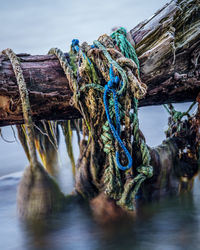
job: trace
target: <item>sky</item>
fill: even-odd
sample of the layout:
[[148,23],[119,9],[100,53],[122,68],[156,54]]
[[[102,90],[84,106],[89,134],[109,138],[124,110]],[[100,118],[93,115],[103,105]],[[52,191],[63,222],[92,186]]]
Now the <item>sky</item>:
[[[152,16],[155,12],[166,4],[167,0],[80,0],[73,1],[65,0],[0,0],[0,51],[6,48],[12,48],[16,53],[47,54],[51,47],[57,47],[64,51],[68,51],[73,38],[78,38],[81,42],[86,41],[91,44],[93,40],[96,40],[100,35],[105,33],[110,34],[112,27],[121,26],[125,27],[128,31],[133,28],[140,22]],[[167,115],[161,106],[145,107],[139,112],[140,126],[146,137],[148,144],[152,146],[157,145],[164,139],[164,131],[167,127]],[[5,168],[0,168],[0,176],[23,168],[27,160],[19,143],[7,143],[0,139],[0,165],[3,164]],[[14,140],[13,134],[10,126],[3,128],[4,137],[8,140]],[[15,162],[15,165],[10,159],[12,158]]]
[[112,28],[118,26],[122,26],[130,30],[140,22],[146,19],[152,15],[168,1],[164,0],[100,0],[78,0],[74,1],[68,0],[5,0],[0,0],[0,51],[8,47],[12,48],[17,53],[24,52],[34,54],[46,54],[51,47],[58,47],[65,51],[69,50],[70,43],[73,38],[78,38],[81,42],[86,41],[90,43],[98,38],[102,34],[106,33],[109,34]]

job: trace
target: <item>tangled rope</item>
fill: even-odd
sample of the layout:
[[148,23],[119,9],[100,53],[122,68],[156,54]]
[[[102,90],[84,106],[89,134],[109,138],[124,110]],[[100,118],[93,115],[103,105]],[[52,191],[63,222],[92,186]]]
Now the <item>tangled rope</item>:
[[34,140],[34,133],[32,120],[30,104],[29,100],[29,96],[23,74],[20,64],[19,58],[16,55],[11,49],[7,49],[2,51],[2,53],[6,55],[9,59],[11,63],[17,82],[19,89],[22,106],[24,121],[26,126],[26,130],[28,146],[29,150],[30,158],[29,157],[31,168],[36,167],[38,163],[35,145]]
[[[146,86],[140,81],[139,74],[139,62],[135,50],[126,38],[126,34],[122,28],[111,36],[122,53],[120,53],[112,46],[112,39],[105,35],[100,37],[98,41],[94,41],[92,46],[86,45],[80,47],[78,39],[73,39],[70,54],[70,62],[66,57],[59,49],[54,48],[49,51],[49,54],[53,54],[57,56],[69,82],[71,88],[74,92],[73,100],[83,115],[89,134],[89,139],[91,133],[92,142],[88,139],[89,146],[87,148],[88,154],[91,150],[91,162],[87,159],[87,163],[90,167],[93,181],[99,190],[98,182],[98,170],[102,168],[98,164],[96,152],[94,148],[98,145],[99,150],[102,146],[98,139],[101,138],[103,143],[103,150],[108,156],[105,160],[105,168],[103,176],[104,190],[109,197],[115,199],[120,206],[130,210],[134,209],[133,203],[136,195],[143,181],[153,176],[153,169],[150,165],[150,155],[144,139],[140,136],[137,110],[138,99],[143,97],[146,92]],[[141,153],[141,159],[142,165],[137,167],[137,171],[132,169],[132,143],[136,144]],[[138,71],[135,77],[132,70],[135,64]],[[126,181],[123,176],[120,170],[125,170]],[[95,162],[95,167],[96,171],[93,171],[94,167],[90,165]],[[109,44],[109,49],[103,45]],[[105,77],[110,80],[105,81]],[[131,106],[134,108],[132,113]]]
[[[127,170],[131,168],[132,166],[132,158],[130,154],[126,148],[120,137],[121,128],[120,127],[120,117],[118,105],[118,97],[115,89],[119,83],[119,81],[120,81],[118,76],[114,76],[113,70],[111,64],[110,71],[110,81],[105,85],[104,90],[105,88],[103,97],[106,114],[109,125],[113,135],[123,150],[128,160],[128,165],[126,166],[122,166],[119,159],[119,153],[120,152],[116,151],[116,159],[118,168],[119,168],[122,170]],[[107,100],[109,92],[112,92],[115,111],[116,127],[117,127],[115,130],[115,128],[110,117],[108,100]]]
[[188,119],[190,116],[189,112],[190,112],[196,103],[196,101],[194,101],[189,107],[187,111],[183,112],[177,111],[172,104],[163,105],[166,110],[170,115],[169,124],[168,124],[169,126],[168,130],[166,132],[168,135],[169,133],[171,137],[172,135],[173,126],[177,127],[176,131],[179,132],[181,128],[181,121],[184,116],[187,116]]
[[98,41],[95,41],[93,42],[95,46],[102,50],[109,63],[115,67],[120,74],[122,78],[123,84],[119,90],[117,92],[118,95],[124,94],[123,93],[126,88],[128,83],[128,79],[126,74],[124,70],[118,65],[116,61],[114,61],[104,46]]
[[[129,210],[134,210],[133,200],[138,191],[139,187],[140,187],[142,182],[147,178],[151,178],[153,175],[153,169],[150,165],[150,154],[145,142],[140,138],[139,133],[139,126],[137,110],[138,108],[137,104],[138,102],[136,98],[134,98],[134,113],[129,122],[133,122],[134,133],[135,143],[140,146],[140,149],[142,157],[142,166],[138,167],[137,170],[140,173],[136,177],[132,179],[128,178],[128,182],[125,184],[121,199],[116,203],[119,205]],[[111,37],[117,39],[117,44],[120,45],[120,49],[122,49],[122,53],[128,57],[128,58],[132,57],[133,60],[137,62],[138,72],[139,70],[139,62],[134,49],[131,45],[126,38],[126,33],[121,34],[124,29],[122,28],[117,31],[111,35]],[[128,167],[122,167],[119,161],[119,154],[117,151],[116,154],[117,164],[120,169],[125,170],[129,169],[132,165],[132,160],[130,155],[127,150],[123,148],[126,154],[129,161]],[[102,49],[104,54],[110,63],[111,61],[108,53],[105,49],[100,43],[95,41],[94,44]],[[116,93],[119,95],[126,89],[125,85],[124,90],[122,85],[121,90]],[[120,120],[119,119],[119,115],[116,115],[116,121]],[[114,135],[115,132],[111,125],[111,129]],[[117,64],[117,70],[119,69]],[[118,124],[120,122],[115,122]],[[129,51],[126,53],[124,52]],[[119,124],[118,129],[119,131]],[[127,53],[130,52],[130,54]],[[122,77],[123,80],[123,74]],[[141,88],[142,90],[142,85]],[[107,117],[108,119],[108,114]]]
[[122,27],[116,30],[116,31],[111,34],[111,38],[116,42],[116,44],[125,57],[128,58],[132,59],[136,64],[138,69],[138,74],[140,71],[140,69],[139,60],[136,53],[135,49],[127,39],[126,40],[127,34],[126,29]]

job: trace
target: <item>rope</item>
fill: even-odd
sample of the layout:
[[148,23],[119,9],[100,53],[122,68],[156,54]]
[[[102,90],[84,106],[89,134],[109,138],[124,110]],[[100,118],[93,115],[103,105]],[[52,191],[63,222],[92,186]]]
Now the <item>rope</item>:
[[138,100],[135,98],[133,98],[134,102],[134,114],[132,114],[131,118],[133,125],[133,131],[134,141],[139,148],[141,153],[142,162],[141,166],[137,167],[137,172],[140,173],[133,178],[132,177],[131,179],[127,172],[127,180],[124,186],[124,190],[122,194],[122,197],[117,202],[118,205],[128,210],[135,210],[134,203],[133,205],[133,200],[135,199],[141,185],[147,178],[151,178],[153,175],[153,168],[150,164],[151,157],[147,146],[145,142],[140,136],[139,128],[138,113]]
[[168,122],[168,128],[166,132],[165,130],[166,135],[168,135],[172,136],[176,132],[180,132],[182,124],[181,126],[181,121],[184,116],[190,117],[190,115],[189,113],[193,107],[196,103],[196,101],[194,101],[189,107],[187,111],[183,112],[177,111],[172,104],[163,105],[163,106],[170,115],[170,118]]
[[[119,153],[120,152],[116,151],[116,159],[118,168],[119,168],[124,171],[130,169],[132,166],[132,158],[130,154],[122,141],[120,137],[120,117],[118,105],[118,99],[117,94],[115,88],[119,83],[119,78],[118,76],[114,76],[112,65],[111,64],[110,71],[110,81],[105,85],[104,89],[105,89],[103,97],[104,104],[107,118],[109,125],[114,137],[118,142],[127,157],[128,161],[128,165],[126,166],[122,166],[120,163],[119,157]],[[116,125],[117,129],[115,129],[115,128],[110,117],[109,111],[109,107],[108,100],[107,100],[109,92],[112,92],[113,96],[115,111]]]
[[77,39],[73,39],[72,42],[71,46],[73,50],[73,51],[78,53],[80,49],[79,48],[79,40]]
[[[93,65],[90,60],[82,50],[79,46],[79,40],[77,39],[73,39],[72,42],[71,47],[73,52],[78,54],[79,58],[78,66],[79,64],[80,66],[80,56],[85,66],[85,70],[87,71],[87,75],[89,79],[89,80],[91,83],[93,79],[98,82],[98,78],[96,74],[96,72]],[[89,132],[89,136],[88,143],[90,142],[90,138],[92,137],[91,128],[87,119],[86,120],[86,115],[84,111],[83,106],[80,100],[80,91],[81,90],[77,91],[75,98],[75,102],[79,104],[80,109],[84,118],[85,123]],[[77,86],[80,80],[80,76],[79,67],[76,67],[77,79]],[[71,56],[74,57],[73,53]],[[93,78],[92,80],[90,79]],[[84,87],[83,85],[82,88]]]
[[126,88],[128,83],[128,79],[125,71],[120,67],[116,61],[112,59],[112,58],[105,47],[98,41],[95,40],[93,43],[96,47],[102,50],[109,63],[115,67],[121,76],[122,78],[123,84],[119,90],[118,89],[117,93],[119,96],[124,92]]
[[26,84],[23,75],[23,71],[22,71],[19,59],[14,52],[10,49],[6,49],[1,52],[6,55],[9,59],[11,63],[15,76],[16,77],[20,95],[22,106],[24,121],[26,125],[27,134],[27,138],[30,156],[30,163],[31,167],[33,167],[37,166],[38,161],[37,160],[36,150],[34,142],[34,131],[32,121],[30,104],[29,100],[29,96]]
[[196,101],[194,101],[189,107],[187,111],[184,112],[176,111],[173,105],[171,104],[163,105],[167,112],[171,115],[174,122],[176,122],[181,121],[181,120],[184,116],[188,116],[189,118],[190,114],[189,113],[193,107],[196,103]]
[[86,59],[90,65],[92,64],[90,60],[80,48],[79,45],[79,40],[77,39],[73,39],[72,42],[71,46],[72,50],[76,53],[80,53],[81,51],[81,53],[85,60]]
[[[125,171],[126,170],[130,169],[132,166],[132,158],[129,152],[122,141],[120,137],[120,116],[119,112],[118,101],[117,92],[115,91],[114,84],[117,86],[119,83],[119,78],[118,76],[114,76],[112,65],[111,64],[110,71],[110,81],[106,84],[104,88],[100,85],[92,83],[93,84],[88,84],[80,88],[80,92],[87,88],[91,88],[104,92],[103,99],[107,118],[108,122],[107,125],[109,125],[114,137],[118,142],[121,147],[125,153],[129,162],[127,166],[122,166],[120,163],[119,157],[120,155],[118,151],[116,153],[116,159],[117,165],[120,169]],[[110,105],[112,108],[113,103],[109,102],[109,105],[107,99],[109,95],[109,92],[112,92],[113,96],[115,110],[116,124],[117,128],[116,130],[112,122],[109,109]],[[106,148],[110,146],[107,143],[107,139],[104,134],[102,137],[104,139],[104,143],[106,146]],[[108,131],[108,130],[106,125],[104,125],[104,129],[106,130],[106,135]],[[104,151],[109,153],[108,149],[104,150]],[[80,97],[80,93],[79,91],[79,95]],[[110,133],[109,136],[107,137],[110,137]]]
[[134,48],[131,44],[127,39],[127,33],[125,28],[121,27],[115,31],[111,34],[111,38],[115,41],[120,50],[126,58],[129,58],[133,60],[136,64],[138,69],[138,73],[140,73],[140,69],[139,60],[137,56],[136,52]]
[[[80,97],[81,92],[92,89],[102,93],[103,103],[105,110],[106,120],[102,127],[99,125],[98,129],[102,129],[101,138],[104,145],[104,150],[108,155],[108,164],[104,172],[104,177],[105,193],[111,198],[118,200],[119,205],[128,209],[133,209],[133,201],[143,181],[147,178],[153,177],[153,168],[149,165],[150,161],[150,156],[148,148],[145,142],[140,136],[139,130],[138,113],[137,114],[138,104],[137,95],[129,82],[126,71],[113,59],[105,47],[98,41],[94,41],[92,46],[88,49],[98,49],[103,52],[104,56],[110,65],[109,74],[109,80],[103,87],[97,76],[96,70],[92,62],[95,61],[95,58],[90,59],[82,50],[77,39],[73,39],[71,45],[70,60],[71,68],[64,54],[59,49],[51,49],[50,53],[55,54],[58,58],[67,78],[72,79],[72,90],[76,89],[75,98],[75,102],[79,104],[88,128],[89,136],[92,130],[94,134],[94,120],[93,112],[101,112],[95,102],[92,92],[85,98],[92,98],[92,100],[84,102]],[[137,168],[138,174],[133,178],[128,178],[124,186],[121,177],[120,170],[126,170],[131,169],[133,161],[130,153],[121,138],[121,122],[123,119],[124,132],[128,133],[127,135],[128,141],[126,142],[131,152],[131,135],[133,132],[134,141],[138,146],[141,153],[142,165]],[[115,32],[112,36],[122,53],[136,63],[139,73],[139,62],[134,49],[126,38],[126,34],[122,30]],[[126,166],[122,166],[120,162],[120,155],[118,145],[121,147],[127,158],[128,162]],[[108,76],[103,72],[105,68],[103,59],[98,58],[97,62],[99,71],[106,77]],[[144,92],[142,84],[140,81],[138,72],[138,86],[142,93]],[[119,72],[119,77],[114,75],[113,68]],[[131,103],[133,103],[134,113],[131,113]],[[89,83],[79,86],[81,82],[87,82]],[[122,94],[127,97],[125,101],[122,97]],[[84,108],[92,109],[91,113]],[[95,109],[88,106],[95,105]],[[90,147],[88,150],[92,153],[92,149]],[[131,174],[127,171],[125,175]],[[88,122],[86,119],[86,114],[88,117]],[[103,40],[107,39],[105,35]],[[136,96],[132,99],[132,95]],[[132,133],[130,131],[132,125]],[[126,64],[123,64],[126,69]],[[116,141],[119,145],[115,144]]]
[[[128,124],[133,124],[133,128],[134,140],[139,146],[141,152],[142,162],[142,166],[137,170],[141,172],[133,179],[132,185],[129,182],[129,188],[126,187],[124,190],[125,193],[130,191],[129,189],[134,187],[134,192],[137,193],[137,191],[142,182],[148,177],[152,177],[153,172],[153,168],[149,166],[150,158],[150,154],[145,142],[140,138],[139,131],[138,117],[137,110],[137,106],[138,100],[134,97],[134,114],[130,114],[127,116],[126,112],[127,112],[120,107],[121,111],[119,113],[118,101],[118,97],[123,93],[127,92],[128,84],[127,77],[125,71],[113,60],[105,47],[98,41],[94,41],[94,46],[102,50],[109,63],[111,63],[109,74],[110,79],[104,87],[104,88],[99,84],[92,83],[82,86],[79,91],[83,91],[92,88],[97,90],[103,93],[103,98],[104,104],[107,120],[103,126],[102,125],[103,132],[101,136],[104,144],[104,150],[109,156],[109,167],[106,168],[105,173],[106,192],[112,199],[114,195],[113,186],[115,182],[111,173],[113,174],[115,169],[113,164],[117,165],[118,168],[122,170],[129,170],[132,166],[132,158],[129,152],[122,141],[120,137],[120,119],[127,117]],[[127,166],[121,166],[119,158],[119,152],[115,150],[114,143],[114,139],[118,142],[128,159],[128,163]],[[114,76],[112,63],[120,74],[122,78],[122,80],[125,79],[126,85],[122,81],[122,85],[119,84],[120,80],[118,76]],[[80,48],[79,50],[75,47],[78,46],[77,39],[76,42],[72,42],[72,48],[75,53],[80,53]],[[112,121],[115,115],[115,121],[116,129]],[[116,162],[114,160],[114,151],[115,152]],[[123,204],[123,199],[119,203]],[[78,94],[80,97],[80,92]],[[119,89],[117,92],[117,88]]]
[[51,48],[48,53],[50,55],[55,55],[58,59],[63,70],[68,80],[71,90],[74,91],[75,94],[77,90],[77,84],[73,74],[73,71],[67,60],[65,55],[64,54],[60,49],[56,48]]

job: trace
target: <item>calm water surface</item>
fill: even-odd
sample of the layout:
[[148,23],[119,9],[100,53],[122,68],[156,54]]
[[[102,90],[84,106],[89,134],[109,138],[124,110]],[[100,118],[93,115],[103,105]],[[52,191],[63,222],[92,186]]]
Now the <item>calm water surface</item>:
[[[74,249],[89,250],[107,249],[112,250],[147,249],[151,250],[163,249],[200,249],[199,233],[200,219],[200,194],[199,179],[196,180],[194,189],[192,193],[181,197],[167,198],[157,202],[153,202],[142,207],[139,215],[134,219],[124,220],[104,226],[96,222],[89,207],[85,204],[73,203],[68,206],[65,211],[50,218],[30,224],[25,223],[18,218],[16,207],[16,190],[24,168],[28,164],[20,144],[16,142],[12,143],[6,143],[0,138],[0,250],[25,250],[29,249],[48,250]],[[14,1],[10,0],[4,1],[0,0],[0,18],[1,22],[0,31],[0,50],[10,46],[17,52],[26,52],[34,54],[45,54],[50,47],[57,46],[64,50],[68,49],[71,39],[77,37],[82,41],[86,40],[91,42],[101,34],[109,31],[114,26],[121,25],[130,29],[139,22],[151,15],[167,1],[153,0],[145,1],[131,0],[117,1],[111,0],[93,1],[87,0],[83,1],[45,0],[28,1],[22,0]],[[164,131],[167,127],[167,115],[164,109],[160,106],[143,108],[139,111],[141,127],[150,146],[157,146],[164,138]],[[66,157],[65,146],[61,137],[60,152],[60,173],[59,184],[65,193],[71,192],[73,188],[73,180],[69,161]],[[4,137],[8,140],[14,140],[11,127],[3,128]],[[179,104],[178,108],[185,110],[188,104]],[[74,146],[75,156],[78,157],[78,147]],[[74,136],[74,145],[77,143]]]
[[[181,197],[165,198],[160,201],[155,201],[142,207],[138,216],[134,219],[122,220],[115,223],[111,223],[104,225],[99,224],[94,218],[90,209],[87,204],[74,203],[70,203],[64,212],[47,219],[28,224],[20,220],[17,215],[16,202],[16,191],[22,172],[17,170],[23,170],[27,163],[20,145],[16,143],[10,144],[0,141],[0,147],[4,154],[0,156],[1,167],[0,188],[0,249],[36,249],[40,250],[53,249],[88,249],[106,249],[110,250],[139,249],[200,249],[199,245],[200,207],[200,191],[199,178],[196,179],[194,189],[192,193]],[[141,109],[139,115],[140,115],[141,127],[146,136],[149,145],[153,146],[158,144],[164,137],[163,131],[166,126],[167,116],[163,108],[159,107],[150,107]],[[60,157],[61,163],[60,170],[62,174],[59,180],[60,186],[65,193],[71,192],[73,188],[73,180],[70,168],[71,168],[69,161],[66,157],[65,147],[62,137],[60,148]],[[11,141],[12,137],[8,128],[4,130],[4,136]],[[188,104],[179,104],[177,108],[185,110]],[[78,148],[75,144],[75,151],[76,157],[78,157]],[[76,142],[76,138],[74,138],[74,145]],[[13,174],[14,169],[18,171]]]

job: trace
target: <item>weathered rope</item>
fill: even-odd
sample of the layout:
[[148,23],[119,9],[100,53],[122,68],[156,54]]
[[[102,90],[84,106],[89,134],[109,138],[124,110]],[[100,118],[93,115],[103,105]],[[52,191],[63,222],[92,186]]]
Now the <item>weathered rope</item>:
[[[104,183],[106,187],[105,189],[105,193],[110,197],[114,198],[115,199],[119,199],[122,191],[122,184],[121,177],[115,158],[115,148],[113,144],[114,142],[110,129],[108,120],[102,127],[104,132],[106,132],[101,135],[104,145],[104,151],[108,153],[109,167],[107,167],[104,174],[105,178],[104,179]],[[84,67],[85,72],[88,77],[90,83],[93,79],[95,83],[91,83],[81,86],[78,93],[77,94],[78,100],[80,97],[81,92],[87,89],[94,90],[96,90],[105,94],[105,87],[104,87],[97,83],[99,82],[96,72],[92,62],[79,46],[78,39],[73,39],[72,42],[72,46],[71,46],[74,53],[79,53],[77,54],[81,56],[82,61],[82,65],[78,65],[77,70],[75,71],[79,72],[79,66],[81,71]],[[111,98],[110,98],[107,112],[109,113],[110,120],[114,117],[115,111],[114,113],[113,107],[114,101],[113,103]],[[77,75],[77,82],[79,79],[79,75]],[[107,141],[108,137],[110,138],[110,142]],[[110,93],[107,94],[110,95]]]
[[14,52],[10,49],[6,49],[1,52],[6,55],[9,59],[11,63],[17,82],[19,89],[20,96],[22,104],[22,106],[24,121],[26,125],[26,129],[28,145],[30,157],[30,163],[31,167],[33,167],[37,166],[38,160],[37,162],[37,157],[35,145],[34,140],[34,132],[31,114],[30,102],[29,101],[29,96],[26,84],[23,75],[23,71],[22,71],[19,59]]
[[127,32],[125,28],[121,27],[115,31],[111,34],[111,38],[116,42],[116,44],[125,57],[128,58],[132,59],[136,64],[138,69],[138,73],[140,74],[140,69],[139,60],[136,53],[135,49],[127,39]]
[[[120,167],[120,169],[125,170],[129,169],[132,165],[132,159],[129,153],[126,155],[129,155],[129,162],[128,167],[123,167],[119,162],[119,154],[120,153],[116,152],[117,156],[117,164],[113,159],[113,154],[115,151],[113,144],[113,137],[110,133],[110,128],[115,138],[119,138],[117,134],[120,132],[120,118],[125,117],[125,122],[128,117],[129,122],[127,123],[133,123],[134,134],[135,138],[135,143],[139,144],[141,152],[142,158],[142,166],[137,169],[139,173],[133,180],[131,184],[130,181],[127,186],[125,184],[125,188],[121,198],[118,203],[119,205],[124,206],[129,209],[132,207],[131,198],[129,202],[127,201],[128,193],[132,193],[131,197],[133,198],[137,192],[142,182],[148,177],[152,177],[153,173],[153,167],[149,166],[150,160],[150,156],[149,151],[144,141],[140,139],[139,133],[139,129],[137,113],[137,103],[135,104],[134,115],[129,114],[127,117],[125,111],[119,114],[118,110],[116,103],[117,97],[123,93],[127,92],[128,83],[125,72],[112,58],[105,47],[98,41],[94,41],[94,46],[102,50],[109,63],[112,63],[120,74],[122,78],[127,82],[126,87],[124,84],[120,86],[120,88],[115,95],[115,90],[109,90],[113,85],[115,81],[114,77],[112,82],[110,80],[104,88],[104,101],[106,113],[108,121],[103,125],[103,133],[101,137],[105,145],[104,150],[109,156],[110,167],[105,170],[106,175],[105,182],[107,182],[106,192],[110,197],[115,198],[120,197],[119,193],[116,197],[116,192],[113,191],[113,185],[114,185],[112,175],[107,173],[113,173],[113,163]],[[84,86],[81,90],[88,88],[93,88],[102,92],[103,92],[103,88],[100,85],[92,83]],[[113,96],[113,103],[109,101],[109,104],[105,97],[108,91],[108,90],[112,92]],[[109,116],[109,111],[113,118],[115,113],[115,116],[117,131],[114,127]],[[144,94],[143,86],[139,86],[142,90],[141,92]],[[114,107],[115,112],[114,113],[112,107]],[[138,100],[135,97],[134,100]],[[110,176],[110,181],[108,177],[108,176]],[[123,77],[125,73],[125,77]]]
[[128,79],[126,73],[119,65],[116,61],[112,59],[112,58],[105,47],[98,41],[95,40],[93,43],[96,47],[102,50],[109,63],[115,67],[120,74],[122,78],[123,84],[119,90],[117,92],[118,95],[120,95],[124,92],[126,88],[128,83]]
[[182,112],[175,110],[174,106],[171,104],[163,105],[167,112],[171,115],[172,115],[172,118],[174,122],[180,121],[184,116],[190,116],[189,113],[196,103],[196,101],[194,101],[189,107],[187,111],[183,112]]
[[130,178],[130,174],[128,172],[127,175],[127,180],[124,186],[124,190],[121,197],[117,202],[118,205],[128,210],[133,210],[135,209],[133,201],[135,199],[136,195],[138,192],[141,185],[147,178],[151,178],[153,175],[153,168],[150,164],[151,157],[147,146],[144,140],[140,136],[139,128],[138,113],[138,100],[135,98],[133,98],[134,102],[134,114],[132,114],[131,119],[133,123],[133,129],[134,143],[139,147],[141,154],[142,161],[142,165],[136,168],[138,173],[135,177]]
[[[70,61],[68,61],[65,55],[58,49],[51,49],[49,53],[57,56],[64,71],[69,81],[74,92],[74,100],[80,109],[88,128],[90,139],[90,133],[95,133],[94,129],[98,129],[97,133],[102,140],[104,152],[108,155],[108,160],[106,163],[103,177],[105,193],[111,198],[118,200],[119,205],[128,209],[134,209],[133,202],[135,196],[143,181],[153,175],[153,168],[149,165],[150,161],[150,154],[145,142],[140,136],[137,109],[137,98],[143,97],[146,91],[146,86],[140,81],[139,74],[139,61],[137,61],[137,56],[134,49],[127,39],[125,34],[120,35],[116,33],[115,38],[116,43],[121,41],[121,45],[118,44],[119,49],[122,49],[122,55],[114,49],[108,50],[103,44],[110,44],[112,49],[112,41],[109,37],[105,35],[98,41],[94,41],[93,46],[86,46],[89,50],[83,50],[79,45],[78,39],[72,39],[70,55]],[[119,169],[124,170],[132,169],[132,157],[130,152],[132,151],[131,135],[133,135],[133,139],[141,153],[141,159],[142,165],[137,168],[138,174],[130,175],[130,171],[126,172],[124,176],[130,176],[124,185],[122,176]],[[87,149],[89,155],[91,155],[92,163],[86,163],[92,166],[95,158],[94,139]],[[119,145],[125,153],[128,163],[123,164],[125,159],[122,160],[122,165],[120,160]],[[100,109],[104,106],[97,106],[99,103],[98,98],[102,98],[105,109],[105,116]],[[93,119],[97,116],[102,117],[99,124]],[[126,140],[119,138],[122,130],[123,138],[126,133]],[[138,72],[135,77],[134,74],[136,68],[134,62],[137,64]],[[100,72],[102,80],[100,82],[96,69]],[[114,76],[113,68],[117,71],[119,76]],[[96,184],[96,173],[94,177],[92,169],[91,173],[94,178],[93,180]],[[110,65],[109,74],[103,71],[108,69],[108,64]],[[120,59],[114,60],[112,54],[115,53],[115,57]],[[88,95],[82,95],[86,90],[88,90]],[[134,106],[133,113],[131,111],[131,104]],[[95,53],[101,56],[95,59]],[[99,137],[95,134],[95,138],[99,141]],[[124,53],[128,47],[128,54]],[[100,40],[106,42],[102,44]],[[124,58],[123,53],[128,59]],[[96,169],[101,166],[95,166]],[[131,55],[134,51],[135,55]]]
[[177,111],[172,104],[163,105],[163,106],[166,110],[169,113],[170,117],[168,124],[169,126],[167,132],[166,130],[166,134],[170,134],[171,137],[172,135],[173,127],[176,127],[176,132],[180,132],[181,128],[181,121],[184,116],[187,116],[188,119],[190,116],[190,114],[189,113],[196,103],[196,101],[194,101],[189,107],[187,111],[183,112]]
[[[132,158],[129,152],[122,141],[120,137],[121,128],[120,127],[120,117],[118,105],[118,98],[117,93],[115,89],[119,83],[119,81],[120,81],[118,76],[114,76],[113,70],[111,64],[110,71],[110,81],[105,85],[104,89],[104,93],[103,97],[106,114],[109,125],[113,135],[118,142],[120,146],[123,150],[128,160],[128,165],[126,166],[122,166],[119,159],[119,153],[120,152],[116,151],[116,159],[118,168],[119,168],[122,170],[127,170],[131,168],[132,166]],[[109,107],[108,100],[107,100],[109,92],[112,92],[113,96],[114,105],[115,111],[116,128],[116,130],[113,124],[112,120],[110,117],[109,111]]]
[[[118,108],[118,100],[117,93],[114,86],[114,82],[116,86],[116,88],[119,84],[119,78],[118,76],[114,76],[113,70],[111,64],[110,71],[110,80],[104,87],[104,88],[100,85],[92,83],[90,84],[85,85],[79,90],[82,91],[86,88],[92,88],[100,91],[104,93],[103,97],[106,114],[110,128],[115,138],[119,143],[121,147],[125,153],[127,157],[129,162],[127,166],[122,166],[119,159],[119,153],[117,150],[116,154],[116,158],[117,166],[122,170],[126,170],[131,168],[132,166],[132,158],[130,154],[126,148],[120,137],[120,116]],[[110,117],[109,106],[107,99],[109,92],[112,92],[114,101],[115,112],[115,116],[117,128],[117,131],[115,128]],[[73,39],[72,42],[72,47],[74,51],[78,53],[81,51],[79,47],[79,43],[78,39]],[[120,66],[113,60],[108,59],[111,61],[115,62],[115,65],[119,70]],[[88,58],[83,53],[85,59]],[[91,63],[89,59],[88,59],[89,62],[91,66]],[[121,86],[124,85],[122,81]],[[124,73],[124,71],[122,68],[122,72]],[[98,45],[101,46],[100,42]],[[121,92],[118,92],[118,96],[119,94]]]
[[[153,168],[150,164],[150,159],[151,159],[149,151],[145,142],[140,136],[139,130],[138,111],[138,101],[136,97],[134,97],[133,100],[134,113],[131,117],[131,120],[133,124],[133,134],[135,143],[139,146],[141,154],[142,162],[142,166],[138,167],[137,170],[140,173],[132,179],[128,178],[126,184],[125,184],[121,199],[117,202],[117,204],[129,210],[133,210],[134,209],[133,200],[139,189],[143,181],[147,178],[151,178],[153,175]],[[126,58],[130,58],[136,63],[138,70],[138,78],[140,73],[139,66],[139,61],[136,53],[134,48],[127,39],[126,36],[126,31],[124,28],[120,28],[111,35],[111,36],[115,41],[120,50]],[[141,85],[140,88],[143,90]],[[126,175],[129,177],[129,174]]]
[[67,60],[66,56],[64,54],[60,49],[56,48],[51,48],[48,53],[50,55],[55,55],[58,59],[63,70],[68,80],[71,90],[74,91],[75,94],[77,90],[77,85],[75,77],[74,79],[73,71]]

